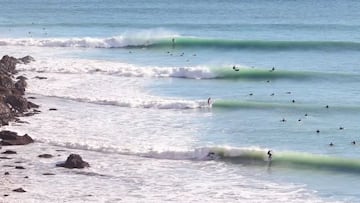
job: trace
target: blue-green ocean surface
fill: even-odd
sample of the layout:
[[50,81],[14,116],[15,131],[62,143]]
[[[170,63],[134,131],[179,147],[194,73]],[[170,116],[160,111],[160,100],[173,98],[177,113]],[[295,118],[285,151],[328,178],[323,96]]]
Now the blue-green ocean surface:
[[[52,171],[51,165],[33,163],[34,180],[45,185],[35,187],[35,183],[25,183],[34,188],[25,198],[17,197],[11,201],[57,201],[60,197],[54,192],[67,193],[66,201],[125,202],[304,202],[360,202],[359,184],[360,170],[360,89],[360,2],[351,0],[317,1],[278,0],[174,1],[157,0],[141,1],[105,0],[101,1],[91,0],[49,1],[41,0],[1,0],[2,10],[0,17],[0,52],[18,57],[30,55],[37,60],[27,65],[18,64],[19,74],[28,77],[27,95],[38,97],[34,102],[41,105],[43,113],[25,119],[30,124],[14,125],[5,128],[31,134],[38,144],[23,149],[35,153],[44,148],[50,152],[59,149],[78,153],[97,164],[84,171],[81,181],[73,183],[74,175],[62,170],[54,177],[59,184],[54,188],[35,171],[46,167]],[[81,190],[85,186],[89,187],[92,196]],[[59,108],[57,112],[46,111],[52,107]],[[43,76],[48,80],[37,80],[35,76]],[[272,154],[270,160],[267,153],[270,149]]]

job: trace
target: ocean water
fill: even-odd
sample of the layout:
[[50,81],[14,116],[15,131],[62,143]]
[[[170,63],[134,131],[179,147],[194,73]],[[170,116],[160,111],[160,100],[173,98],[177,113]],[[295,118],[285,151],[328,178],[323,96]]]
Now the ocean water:
[[[169,1],[161,0],[139,1],[105,0],[101,1],[89,0],[53,1],[37,0],[19,1],[2,0],[2,11],[0,15],[0,53],[20,57],[31,55],[37,60],[27,65],[18,64],[19,75],[28,77],[27,96],[36,97],[32,101],[40,105],[41,114],[21,119],[29,123],[15,124],[1,128],[29,134],[36,140],[35,144],[19,147],[8,147],[17,151],[27,169],[2,180],[0,199],[5,202],[240,202],[359,202],[360,150],[359,124],[360,120],[360,61],[360,2],[348,0],[292,1],[283,0]],[[87,169],[71,170],[54,167],[57,162],[64,161],[70,153],[78,153],[92,166]],[[22,195],[1,196],[16,186],[22,187],[28,191]],[[55,158],[44,160],[36,157],[43,153],[54,154]],[[1,160],[2,165],[13,164],[11,160]],[[42,176],[47,172],[55,173],[55,176]],[[272,151],[272,159],[268,158],[267,151]],[[39,80],[36,76],[48,78]],[[58,111],[48,111],[54,107]],[[24,180],[25,174],[31,178]]]

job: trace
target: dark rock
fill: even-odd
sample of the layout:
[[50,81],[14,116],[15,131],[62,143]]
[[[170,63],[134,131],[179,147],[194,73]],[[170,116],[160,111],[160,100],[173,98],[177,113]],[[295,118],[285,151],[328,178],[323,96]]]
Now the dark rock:
[[0,159],[11,159],[13,158],[5,157],[0,157]]
[[12,190],[15,192],[27,192],[22,188],[18,188],[16,189]]
[[29,79],[24,76],[19,76],[17,77],[16,78],[16,79],[21,80],[25,80]]
[[15,122],[18,123],[29,124],[29,122],[20,120],[21,119],[16,119]]
[[30,56],[26,56],[22,58],[19,58],[18,61],[20,61],[25,64],[27,64],[33,61],[34,61],[36,60],[32,57]]
[[27,112],[29,113],[24,113],[23,116],[28,117],[28,116],[32,116],[38,113],[31,112]]
[[76,168],[80,168],[89,167],[90,165],[89,166],[88,162],[83,161],[80,155],[76,154],[70,154],[65,163],[56,164],[56,166],[61,167],[70,168],[68,169]]
[[11,109],[5,104],[0,101],[0,124],[3,125],[7,125],[10,121],[14,119],[14,113],[12,113]]
[[0,86],[0,95],[7,95],[12,94],[12,89],[11,89],[4,87]]
[[53,173],[43,173],[43,175],[56,175]]
[[10,195],[7,194],[2,195],[6,197]]
[[16,89],[21,93],[19,94],[24,95],[25,91],[26,86],[27,88],[27,82],[23,79],[18,80],[15,84],[15,89]]
[[54,156],[50,154],[40,154],[42,155],[38,155],[38,157],[43,158],[51,158]]
[[2,87],[6,88],[11,89],[15,88],[15,85],[13,81],[10,77],[10,76],[2,74],[0,74],[0,87]]
[[10,175],[10,173],[9,172],[5,172],[4,175]]
[[39,105],[33,103],[28,101],[27,104],[28,102],[28,106],[29,110],[31,108],[39,108]]
[[5,99],[5,103],[11,106],[11,108],[17,112],[23,113],[24,112],[28,111],[29,107],[28,106],[28,101],[24,98],[19,95],[6,95]]
[[12,165],[3,165],[3,167],[15,167]]
[[46,79],[47,79],[47,77],[39,76],[35,76],[36,79],[41,79],[39,80]]
[[11,57],[7,55],[5,55],[5,57],[4,55],[0,61],[0,69],[5,72],[12,74],[13,74],[17,73],[15,69],[17,63],[19,63],[19,60],[13,57]]
[[28,99],[36,99],[36,97],[30,96],[29,95]]
[[17,152],[16,151],[8,150],[4,151],[6,152],[2,152],[2,154],[17,154]]
[[57,109],[55,108],[49,108],[49,111],[57,111]]
[[24,178],[28,179],[30,177],[26,176]]
[[28,144],[34,142],[32,138],[28,135],[26,134],[23,136],[18,136],[16,132],[6,131],[1,131],[0,133],[0,137],[2,140],[0,143],[0,144],[5,145],[23,145]]
[[15,166],[15,169],[26,169],[22,166]]

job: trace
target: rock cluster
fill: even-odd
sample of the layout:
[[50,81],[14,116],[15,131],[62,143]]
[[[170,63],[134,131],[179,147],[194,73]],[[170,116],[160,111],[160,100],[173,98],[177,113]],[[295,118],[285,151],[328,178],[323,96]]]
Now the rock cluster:
[[32,108],[37,108],[39,106],[27,100],[24,96],[26,85],[27,87],[26,77],[20,76],[14,79],[14,75],[17,73],[16,68],[16,64],[23,63],[28,63],[35,60],[31,56],[27,56],[19,59],[6,55],[1,58],[0,63],[0,126],[7,125],[10,121],[14,121],[17,117],[22,116]]

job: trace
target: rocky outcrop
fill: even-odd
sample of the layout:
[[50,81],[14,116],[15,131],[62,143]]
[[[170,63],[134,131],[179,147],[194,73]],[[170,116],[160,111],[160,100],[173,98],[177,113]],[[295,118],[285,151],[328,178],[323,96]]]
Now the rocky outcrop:
[[56,164],[56,166],[61,167],[70,168],[68,169],[79,168],[83,168],[88,167],[90,166],[88,162],[83,161],[80,155],[76,154],[70,154],[66,161],[64,163]]
[[28,111],[33,108],[38,108],[38,105],[28,101],[22,96],[25,94],[25,90],[27,86],[26,77],[22,76],[18,76],[16,81],[13,80],[15,74],[17,73],[16,68],[16,64],[22,63],[25,64],[29,63],[34,60],[31,56],[27,56],[18,59],[6,55],[1,58],[0,63],[0,126],[7,125],[11,121],[20,116],[24,116],[24,113]]
[[34,61],[36,60],[32,57],[30,56],[26,56],[22,58],[17,59],[19,60],[17,61],[23,62],[21,63],[27,64],[33,61]]
[[19,136],[16,132],[6,131],[1,131],[0,134],[0,139],[2,139],[0,143],[0,144],[4,146],[9,145],[25,145],[34,142],[32,138],[28,135],[26,134],[23,136]]

